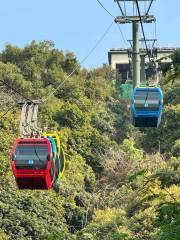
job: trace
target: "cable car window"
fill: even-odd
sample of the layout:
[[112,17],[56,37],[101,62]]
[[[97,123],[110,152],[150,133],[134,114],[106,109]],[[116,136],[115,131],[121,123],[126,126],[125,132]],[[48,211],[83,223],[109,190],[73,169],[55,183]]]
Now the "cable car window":
[[146,98],[147,94],[147,92],[143,91],[136,91],[135,96],[135,100],[141,100],[142,98],[142,100]]
[[136,91],[135,95],[135,99],[144,99],[144,97],[148,97],[150,99],[158,99],[159,101],[160,97],[160,93],[159,92],[150,90],[145,90],[147,91]]
[[48,159],[49,157],[48,148],[45,144],[45,146],[38,146],[34,145],[32,146],[28,146],[22,145],[24,146],[18,145],[15,152],[15,156],[14,158],[16,167],[20,169],[26,168],[27,169],[45,169],[47,165]]
[[161,100],[160,93],[154,90],[150,90],[142,91],[138,90],[140,91],[136,91],[134,98],[135,109],[136,108],[140,110],[158,110],[160,103],[160,98]]

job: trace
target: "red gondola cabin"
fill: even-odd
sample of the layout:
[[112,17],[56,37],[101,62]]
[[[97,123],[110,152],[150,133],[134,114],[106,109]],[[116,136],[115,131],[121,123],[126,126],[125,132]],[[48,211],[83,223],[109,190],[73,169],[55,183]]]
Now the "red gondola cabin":
[[52,147],[50,141],[46,138],[35,138],[33,139],[17,139],[14,145],[11,153],[12,165],[12,169],[19,189],[44,189],[48,190],[52,187],[55,177],[55,165],[53,160],[53,156]]

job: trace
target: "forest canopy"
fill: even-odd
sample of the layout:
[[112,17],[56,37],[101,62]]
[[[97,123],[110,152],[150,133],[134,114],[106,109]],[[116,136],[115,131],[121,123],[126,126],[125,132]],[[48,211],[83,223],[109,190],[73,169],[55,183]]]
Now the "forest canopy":
[[[110,67],[106,65],[95,69],[89,70],[82,68],[74,53],[62,51],[56,48],[53,42],[48,40],[39,42],[33,41],[28,45],[22,48],[8,44],[0,54],[0,159],[1,163],[0,172],[0,239],[36,240],[40,239],[47,240],[143,240],[179,240],[180,234],[180,128],[180,50],[176,50],[172,56],[173,69],[169,69],[162,77],[161,84],[164,94],[164,107],[162,123],[158,129],[137,129],[132,126],[128,100],[124,99],[110,79],[111,73]],[[58,189],[53,189],[47,192],[43,191],[18,191],[10,166],[9,156],[13,143],[19,135],[19,128],[20,108],[16,103],[24,97],[32,99],[48,99],[39,108],[38,125],[52,131],[60,132],[65,150],[67,162],[64,176],[60,182]],[[77,70],[67,79],[68,74],[75,68]],[[51,94],[61,83],[61,87],[53,95]]]

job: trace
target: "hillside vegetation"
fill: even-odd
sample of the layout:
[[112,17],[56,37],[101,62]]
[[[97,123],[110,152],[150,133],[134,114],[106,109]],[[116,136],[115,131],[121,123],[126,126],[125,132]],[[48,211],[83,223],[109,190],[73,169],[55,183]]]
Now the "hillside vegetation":
[[[39,43],[34,41],[23,48],[21,48],[8,44],[0,55],[0,162],[0,239],[25,240],[174,240],[180,240],[180,101],[180,51],[176,51],[172,57],[174,68],[164,73],[161,84],[164,91],[164,99],[165,103],[163,119],[159,129],[136,129],[132,126],[127,101],[123,99],[109,79],[110,69],[106,66],[92,70],[82,69],[74,53],[57,50],[52,41],[43,41]],[[23,95],[30,99],[47,99],[40,107],[38,125],[46,128],[50,131],[57,131],[61,133],[67,161],[65,173],[57,188],[49,191],[18,191],[15,182],[10,166],[9,154],[13,143],[18,136],[20,111],[16,101],[23,100]],[[67,79],[68,74],[75,68],[77,68],[73,75]],[[61,84],[53,96],[51,93]]]

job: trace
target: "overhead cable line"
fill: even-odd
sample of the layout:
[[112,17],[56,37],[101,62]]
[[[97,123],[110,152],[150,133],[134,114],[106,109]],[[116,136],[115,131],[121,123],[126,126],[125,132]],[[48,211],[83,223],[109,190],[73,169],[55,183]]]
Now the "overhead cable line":
[[118,0],[116,1],[121,12],[122,16],[126,16],[125,15],[121,6]]
[[7,88],[12,90],[13,92],[18,94],[25,99],[31,102],[32,102],[32,100],[28,98],[18,90],[17,90],[13,87],[6,83],[4,80],[0,79],[0,83],[1,81]]
[[147,54],[150,62],[151,62],[150,54],[148,48],[146,38],[144,29],[142,21],[142,19],[139,6],[138,0],[135,0],[137,8],[140,21],[142,32],[143,33],[143,37],[145,44]]
[[155,21],[154,26],[154,39],[157,39],[157,26]]
[[[115,22],[117,25],[123,40],[126,47],[127,47],[127,40],[125,38],[121,28],[119,24]],[[97,1],[104,10],[112,17],[113,17],[114,20],[117,18],[107,10],[101,2],[102,1],[98,0]]]
[[126,5],[125,0],[124,1],[124,10],[126,16]]
[[[88,53],[80,62],[80,64],[84,63],[94,51],[99,45],[108,33],[110,30],[114,22],[114,20],[108,27],[96,43]],[[79,64],[77,64],[77,65],[72,71],[58,86],[52,93],[50,93],[48,97],[44,99],[42,99],[42,102],[45,102],[57,92],[57,91],[65,82],[66,81],[72,76],[79,67]]]
[[[18,90],[17,90],[13,87],[6,83],[4,80],[0,79],[0,83],[1,81],[5,86],[7,89],[11,89],[14,93],[18,94],[25,99],[31,102],[32,102],[32,100],[27,98],[27,97],[23,95],[25,94],[23,94]],[[17,103],[16,103],[12,105],[5,111],[5,113],[0,116],[0,120],[2,120],[7,114],[8,113],[16,106],[17,106]]]
[[16,103],[15,103],[9,107],[6,111],[4,111],[6,112],[1,115],[0,116],[0,120],[4,119],[4,118],[7,114],[8,113],[18,104]]
[[97,1],[100,5],[109,15],[115,19],[115,15],[114,17],[104,6],[100,1],[101,0],[97,0]]
[[121,35],[125,45],[127,48],[127,41],[124,36],[121,28],[119,24],[117,23],[116,23]]
[[147,10],[146,15],[148,15],[151,7],[154,0],[151,0],[151,1]]

